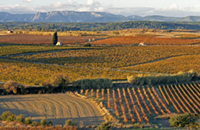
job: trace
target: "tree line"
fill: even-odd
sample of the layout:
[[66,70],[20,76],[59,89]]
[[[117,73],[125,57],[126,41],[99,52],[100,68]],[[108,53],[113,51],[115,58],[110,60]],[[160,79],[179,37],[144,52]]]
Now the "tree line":
[[200,22],[164,22],[146,21],[130,21],[126,22],[114,22],[94,23],[38,23],[18,22],[4,22],[6,23],[1,22],[0,25],[0,29],[5,30],[34,30],[32,29],[39,31],[50,31],[54,30],[61,31],[88,31],[102,31],[117,30],[133,28],[155,29],[185,29],[196,30],[200,30]]

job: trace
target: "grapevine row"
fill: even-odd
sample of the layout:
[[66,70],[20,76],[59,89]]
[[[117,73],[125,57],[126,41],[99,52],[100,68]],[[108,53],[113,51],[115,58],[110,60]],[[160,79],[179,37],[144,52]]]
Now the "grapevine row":
[[133,94],[135,95],[136,101],[143,115],[144,120],[147,122],[149,122],[149,120],[145,113],[143,108],[140,103],[139,99],[134,88],[132,88]]
[[133,106],[135,112],[138,120],[138,122],[142,123],[142,120],[138,111],[135,103],[132,96],[131,92],[129,88],[127,88],[128,93],[131,100],[131,102]]

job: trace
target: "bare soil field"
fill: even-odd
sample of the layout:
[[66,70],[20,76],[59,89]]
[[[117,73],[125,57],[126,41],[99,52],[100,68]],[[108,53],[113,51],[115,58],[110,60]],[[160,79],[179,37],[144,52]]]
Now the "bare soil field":
[[33,95],[22,95],[1,96],[0,99],[0,113],[2,113],[5,111],[10,111],[17,115],[22,114],[26,116],[24,117],[29,117],[29,116],[34,120],[40,122],[40,120],[45,118],[52,121],[55,126],[57,124],[64,125],[66,120],[70,119],[74,122],[75,122],[78,127],[80,123],[86,125],[84,126],[93,125],[98,125],[104,122],[103,117],[102,117],[94,104],[86,100],[82,99],[79,98],[74,95],[69,93],[64,93],[66,94],[55,94]]
[[[11,43],[28,44],[36,44],[47,45],[51,45],[52,37],[52,36],[36,35],[30,35],[18,34],[15,34],[11,35],[0,35],[0,42],[7,43]],[[84,44],[86,42],[90,39],[94,38],[95,37],[85,36],[58,36],[58,41],[63,41],[61,42],[65,45],[69,44],[74,45],[76,45],[77,42]]]

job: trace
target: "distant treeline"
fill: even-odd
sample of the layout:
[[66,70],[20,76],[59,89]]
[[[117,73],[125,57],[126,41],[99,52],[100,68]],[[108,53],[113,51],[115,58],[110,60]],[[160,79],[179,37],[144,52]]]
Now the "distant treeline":
[[200,22],[163,22],[145,21],[130,21],[126,22],[115,22],[95,23],[38,23],[18,22],[12,22],[0,23],[0,29],[7,30],[30,30],[47,31],[55,30],[62,31],[79,31],[77,30],[84,31],[100,31],[117,30],[133,28],[155,29],[183,29],[196,30],[200,30]]

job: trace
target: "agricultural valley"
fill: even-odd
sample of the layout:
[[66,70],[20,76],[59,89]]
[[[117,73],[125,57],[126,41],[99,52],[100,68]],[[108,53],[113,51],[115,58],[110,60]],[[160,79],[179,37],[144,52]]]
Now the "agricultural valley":
[[[115,129],[172,129],[176,129],[176,127],[183,129],[191,128],[196,129],[200,129],[200,38],[200,31],[196,30],[174,29],[150,29],[131,28],[122,30],[90,31],[72,31],[52,30],[18,29],[11,31],[0,29],[0,129],[12,128],[53,129],[101,129],[101,127],[107,127]],[[185,123],[176,121],[181,118],[189,121]],[[61,46],[56,45],[58,41]],[[56,43],[52,44],[56,38]]]

